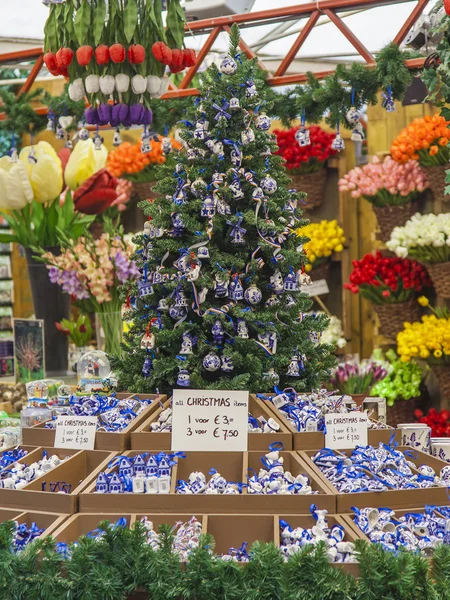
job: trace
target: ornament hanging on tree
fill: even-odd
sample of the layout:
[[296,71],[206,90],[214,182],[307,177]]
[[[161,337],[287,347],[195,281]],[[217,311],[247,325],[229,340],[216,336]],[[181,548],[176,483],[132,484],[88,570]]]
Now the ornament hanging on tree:
[[79,140],[84,141],[90,139],[90,135],[88,130],[83,126],[80,130],[78,136],[79,136]]
[[364,140],[365,136],[362,124],[359,121],[355,126],[352,131],[351,140],[356,142],[360,142]]
[[252,305],[256,305],[260,303],[262,299],[262,293],[260,289],[254,284],[251,284],[250,287],[245,290],[244,297],[247,303]]
[[100,135],[98,129],[94,137],[94,149],[97,151],[101,151],[104,142],[104,138],[101,136]]
[[264,193],[261,187],[256,187],[254,191],[252,192],[252,196],[254,200],[259,201],[263,199],[264,197]]
[[263,131],[267,131],[270,129],[271,123],[271,119],[264,113],[262,113],[256,117],[255,121],[255,125],[256,129]]
[[153,350],[155,346],[155,336],[153,333],[146,331],[146,332],[142,338],[140,346],[141,349],[148,350]]
[[175,304],[174,306],[178,308],[184,308],[188,307],[188,302],[185,294],[183,290],[182,289],[178,289],[175,295],[176,299]]
[[268,349],[271,354],[275,354],[277,349],[277,336],[276,332],[266,332],[262,334],[258,334],[258,340]]
[[164,137],[162,140],[161,145],[163,154],[166,155],[170,154],[172,151],[172,143],[170,138],[168,137]]
[[346,118],[349,124],[354,124],[359,123],[360,119],[360,115],[359,113],[353,105],[347,112],[346,114]]
[[269,195],[271,195],[275,193],[278,187],[277,182],[273,178],[268,175],[267,175],[261,180],[260,184],[260,188],[264,191],[263,192]]
[[265,306],[269,308],[278,305],[280,302],[279,297],[274,295],[273,295],[268,298],[269,299],[265,302]]
[[173,226],[173,232],[175,237],[179,237],[183,234],[184,230],[184,224],[181,215],[178,213],[173,213],[171,217],[172,222]]
[[161,298],[158,303],[157,310],[159,312],[168,312],[169,310],[169,304],[167,299],[165,298]]
[[291,357],[291,360],[287,370],[286,375],[290,377],[300,377],[301,375],[300,371],[299,358],[299,357],[295,355]]
[[233,365],[231,357],[223,356],[222,355],[221,370],[224,372],[232,372],[234,369],[234,365]]
[[238,178],[236,177],[233,182],[229,185],[229,189],[231,192],[235,200],[239,200],[245,197],[245,195],[243,191],[242,190],[240,182]]
[[239,98],[234,97],[230,99],[230,110],[237,110],[241,108]]
[[251,143],[255,141],[255,133],[251,127],[247,127],[241,134],[241,141],[243,145],[246,145]]
[[285,276],[284,281],[284,290],[292,292],[294,291],[294,292],[298,291],[298,285],[297,276],[291,271]]
[[237,70],[237,64],[235,60],[230,56],[227,56],[223,57],[220,63],[219,70],[220,68],[221,73],[228,75],[233,75]]
[[242,339],[249,339],[249,334],[247,325],[244,319],[238,319],[237,326],[237,336]]
[[143,281],[142,279],[138,281],[138,293],[140,298],[144,298],[153,294],[153,289],[152,282],[146,278]]
[[116,147],[120,146],[122,142],[120,131],[120,130],[118,127],[115,131],[113,138],[113,146]]
[[231,161],[234,167],[236,168],[240,168],[242,161],[242,153],[237,149],[233,149],[230,154]]
[[230,225],[232,228],[230,235],[232,239],[231,243],[235,245],[243,245],[245,242],[245,238],[244,238],[246,231],[241,225],[243,220],[243,216],[238,213],[237,212],[238,220],[235,224],[230,221],[227,221],[227,225]]
[[205,246],[201,246],[198,250],[198,258],[201,259],[209,259],[210,257],[209,251],[207,247]]
[[229,298],[235,301],[241,301],[244,297],[244,292],[243,287],[239,278],[238,274],[233,275],[233,276],[229,286],[228,294]]
[[225,176],[224,173],[221,173],[217,171],[218,172],[213,173],[212,177],[211,182],[214,188],[218,189],[219,188],[223,185]]
[[193,354],[193,346],[196,344],[197,338],[190,333],[185,331],[182,335],[182,343],[180,351],[181,356],[182,355],[189,355]]
[[210,352],[204,357],[203,362],[203,366],[206,370],[210,372],[214,372],[218,370],[220,368],[221,364],[221,363],[220,359],[218,355],[212,352]]
[[224,340],[225,332],[221,321],[220,320],[216,320],[212,328],[211,332],[213,336],[214,343],[217,345],[222,345]]
[[283,279],[281,272],[277,269],[274,274],[270,278],[270,285],[271,289],[276,293],[274,294],[281,294],[284,292],[284,288]]
[[153,367],[153,363],[152,359],[148,356],[147,356],[144,361],[144,362],[141,373],[145,378],[149,377],[151,373],[151,371]]
[[215,295],[216,298],[223,298],[227,296],[228,292],[228,286],[229,286],[228,282],[222,281],[218,272],[215,277],[215,281],[214,285]]
[[385,94],[383,91],[382,95],[383,99],[382,104],[383,108],[385,108],[387,112],[394,112],[396,111],[395,104],[392,92],[391,86],[388,86],[387,91]]
[[189,387],[190,385],[190,375],[187,369],[184,369],[180,367],[179,370],[180,368],[177,378],[177,385],[181,387]]
[[250,80],[251,81],[247,81],[246,85],[247,85],[245,93],[246,98],[250,99],[255,97],[259,94],[258,93],[256,86],[254,82]]
[[200,179],[196,179],[191,185],[191,189],[190,187],[192,193],[196,198],[200,198],[204,193],[207,187],[206,183],[203,179],[199,178]]
[[183,319],[187,316],[187,309],[182,307],[175,306],[171,306],[169,309],[169,315],[172,319],[176,320]]
[[297,142],[300,147],[305,147],[310,145],[311,143],[309,130],[302,126],[302,127],[299,128],[295,134],[295,138]]
[[339,123],[339,119],[337,120],[336,133],[335,137],[331,143],[331,147],[333,150],[340,151],[344,149],[345,149],[345,144],[340,134]]
[[213,197],[212,196],[208,196],[203,200],[200,215],[203,217],[210,218],[214,216],[216,212],[216,202],[215,202]]

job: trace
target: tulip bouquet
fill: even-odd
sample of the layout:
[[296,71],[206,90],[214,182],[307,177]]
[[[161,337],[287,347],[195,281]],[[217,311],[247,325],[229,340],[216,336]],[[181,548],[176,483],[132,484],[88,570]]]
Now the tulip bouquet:
[[[126,179],[134,183],[149,181],[154,181],[156,177],[157,166],[166,163],[166,155],[163,153],[161,140],[154,140],[151,144],[151,151],[147,153],[142,153],[140,143],[136,144],[131,144],[127,142],[122,143],[119,147],[109,153],[106,167],[112,175]],[[172,148],[179,149],[181,145],[173,139],[171,139]]]
[[306,272],[310,272],[322,265],[326,264],[333,252],[342,252],[344,248],[343,244],[346,240],[343,229],[338,225],[336,220],[329,221],[323,220],[319,223],[310,223],[303,227],[296,229],[296,236],[310,239],[303,246],[309,262],[305,267]]
[[60,322],[55,323],[57,330],[68,336],[71,341],[75,346],[80,347],[87,346],[93,335],[90,319],[87,315],[80,315],[77,320],[72,320],[64,319]]
[[437,166],[449,163],[450,153],[448,146],[450,139],[450,130],[447,128],[450,123],[441,116],[435,115],[416,119],[407,127],[401,131],[397,138],[393,141],[390,152],[393,159],[400,163],[406,163],[411,160],[417,160],[421,166],[426,167]]
[[[339,349],[345,348],[347,341],[344,336],[341,319],[333,315],[329,317],[329,323],[327,329],[322,333],[321,338],[321,343],[335,346]],[[320,311],[316,314],[325,314]]]
[[336,389],[342,394],[356,395],[363,394],[367,394],[374,385],[385,378],[388,375],[390,368],[389,364],[383,361],[365,360],[359,362],[353,361],[339,364],[334,370],[331,377],[330,382],[334,389]]
[[54,149],[46,142],[40,142],[36,145],[23,148],[17,161],[7,156],[0,159],[0,207],[1,213],[13,233],[0,234],[0,243],[16,242],[27,248],[38,250],[44,247],[58,246],[62,235],[76,240],[92,221],[92,217],[84,216],[75,206],[69,193],[61,206],[58,201],[63,185],[63,176],[61,162]]
[[308,128],[310,139],[310,144],[305,146],[300,146],[297,141],[295,136],[299,129],[298,127],[287,130],[275,130],[276,141],[279,148],[276,153],[285,159],[285,166],[288,171],[293,174],[299,174],[312,173],[322,168],[329,157],[334,155],[338,152],[332,149],[332,143],[336,135],[328,133],[318,126],[314,125]]
[[414,410],[414,415],[418,422],[426,425],[431,428],[431,437],[434,438],[450,437],[450,411],[446,410],[443,410],[439,412],[435,409],[431,408],[426,416],[421,409]]
[[423,378],[423,372],[419,365],[413,360],[407,363],[401,361],[393,349],[386,351],[385,355],[390,364],[390,370],[384,379],[375,384],[372,388],[370,392],[372,396],[386,398],[387,406],[393,406],[397,401],[404,400],[409,400],[420,396],[420,388]]

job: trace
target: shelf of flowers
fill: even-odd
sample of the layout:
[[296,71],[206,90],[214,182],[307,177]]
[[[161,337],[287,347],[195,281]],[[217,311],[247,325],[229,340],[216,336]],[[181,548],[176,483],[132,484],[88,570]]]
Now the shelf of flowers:
[[[153,394],[139,394],[135,395],[123,394],[116,394],[115,398],[119,400],[125,400],[130,399],[139,403],[141,407],[132,409],[138,415],[130,421],[127,426],[116,431],[110,430],[102,430],[107,421],[102,421],[102,413],[93,410],[85,415],[91,414],[98,415],[99,423],[95,439],[95,450],[123,451],[131,448],[131,433],[143,423],[152,413],[158,409],[160,401],[164,403],[167,398],[165,395]],[[22,439],[24,444],[39,446],[53,447],[55,439],[55,420],[50,420],[38,424],[32,427],[25,427],[22,431]],[[75,410],[73,414],[84,414],[76,411]]]
[[[266,451],[273,442],[281,442],[285,450],[292,450],[292,431],[274,417],[269,407],[254,395],[249,395],[249,421],[248,450],[253,451]],[[131,450],[162,450],[167,451],[171,449],[172,413],[171,407],[172,403],[171,399],[163,403],[138,427],[131,433]]]
[[[116,513],[124,511],[140,513],[147,511],[165,512],[238,513],[246,514],[277,513],[308,513],[312,503],[331,513],[335,513],[335,497],[323,479],[311,471],[297,453],[284,451],[263,455],[259,452],[194,452],[180,453],[176,456],[163,453],[143,454],[138,451],[129,451],[112,462],[104,472],[98,473],[95,482],[91,479],[80,495],[80,512],[104,513],[106,503],[109,510]],[[274,465],[278,474],[277,481],[269,481],[269,470]],[[142,469],[143,477],[136,477],[136,468]],[[161,474],[161,458],[163,462],[164,477]],[[276,454],[276,460],[266,458]],[[149,460],[155,464],[149,467]]]

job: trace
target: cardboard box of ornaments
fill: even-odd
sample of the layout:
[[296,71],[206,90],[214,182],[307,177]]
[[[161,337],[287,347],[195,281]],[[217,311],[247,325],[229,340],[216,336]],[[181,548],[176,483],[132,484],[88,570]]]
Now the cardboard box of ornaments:
[[[336,496],[336,512],[339,514],[352,513],[352,507],[363,508],[384,506],[394,510],[412,508],[429,504],[443,506],[449,504],[448,487],[437,487],[414,489],[394,489],[387,491],[359,492],[351,493],[341,493],[313,462],[312,457],[316,454],[316,450],[299,451],[299,455],[311,471],[325,483],[333,492]],[[398,447],[395,449],[407,453],[408,460],[413,462],[416,466],[425,465],[432,467],[438,477],[442,468],[449,464],[426,453],[414,450],[410,447]],[[341,452],[343,456],[352,454],[353,449],[344,449],[336,452]]]
[[[172,527],[179,523],[187,523],[193,515],[202,525],[202,533],[209,533],[214,537],[215,543],[214,552],[219,555],[228,554],[231,548],[239,548],[246,541],[249,549],[254,542],[259,541],[275,544],[279,548],[282,542],[281,537],[280,519],[287,522],[293,529],[298,527],[310,529],[317,523],[312,515],[290,514],[286,515],[270,514],[246,515],[240,514],[189,514],[145,513],[135,514],[124,514],[118,513],[102,515],[95,513],[79,513],[65,519],[57,529],[53,528],[53,536],[56,541],[68,544],[75,542],[81,535],[85,535],[96,529],[103,520],[107,520],[113,523],[124,517],[129,528],[144,517],[153,523],[153,528],[157,533],[161,524],[166,524]],[[354,525],[346,519],[338,515],[327,515],[326,519],[330,530],[335,525],[340,525],[344,531],[344,537],[342,541],[354,543],[358,538],[365,538],[364,533],[356,531]],[[336,568],[340,568],[355,576],[359,576],[359,566],[355,563],[332,563]]]
[[[248,433],[248,451],[266,451],[273,442],[282,442],[284,450],[292,450],[292,434],[290,430],[274,416],[272,412],[266,404],[254,395],[249,395],[249,413],[256,419],[262,417],[267,421],[270,419],[274,419],[280,427],[279,431],[271,433]],[[171,406],[171,399],[169,399],[156,410],[138,427],[131,434],[131,450],[160,450],[169,451],[171,448],[171,431],[161,432],[151,431],[151,425],[157,422],[162,412]]]
[[[81,451],[66,449],[59,449],[38,447],[17,462],[30,466],[44,457],[44,451],[48,459],[53,455],[57,455],[63,462],[48,472],[31,481],[21,489],[10,489],[0,488],[0,507],[9,507],[22,511],[47,511],[61,514],[74,514],[78,509],[78,499],[80,491],[96,479],[97,473],[105,469],[116,454],[103,451]],[[70,493],[65,493],[51,490],[57,482],[70,486]],[[8,468],[13,467],[15,463]]]
[[[165,402],[168,397],[164,395],[148,394],[139,394],[119,393],[115,395],[118,399],[137,398],[143,400],[152,400],[152,403],[147,406],[126,428],[119,432],[97,431],[95,441],[95,450],[116,451],[120,452],[131,448],[131,433],[138,427],[160,406],[159,402]],[[29,445],[50,447],[54,446],[55,436],[55,429],[49,429],[45,427],[46,421],[32,427],[26,427],[22,429],[22,437],[23,443]]]
[[[159,494],[137,493],[96,493],[96,478],[91,478],[89,485],[83,487],[79,500],[79,511],[89,513],[103,513],[106,505],[109,512],[120,513],[142,513],[151,512],[176,513],[185,512],[193,514],[227,513],[256,514],[264,513],[289,514],[308,514],[312,503],[316,504],[318,508],[327,510],[330,514],[335,513],[336,497],[327,483],[306,465],[298,453],[284,451],[279,453],[284,459],[284,468],[295,476],[302,474],[309,478],[311,487],[315,493],[306,495],[248,494],[247,488],[243,487],[242,493],[235,495],[184,494],[176,493],[177,480],[187,480],[190,474],[197,471],[204,473],[208,480],[210,471],[214,469],[230,482],[247,483],[247,474],[259,471],[263,466],[261,459],[264,453],[260,452],[186,452],[186,458],[179,458],[172,469],[170,493]],[[140,451],[131,451],[124,454],[130,457],[138,455]],[[117,471],[118,465],[105,471],[111,473]]]
[[40,537],[42,538],[51,535],[55,531],[62,526],[68,517],[61,514],[36,511],[22,511],[19,509],[0,509],[0,524],[11,520],[13,521],[17,521],[18,525],[25,524],[29,529],[34,522],[39,529],[44,529],[44,530]]
[[[268,400],[264,401],[259,397],[258,398],[272,413],[278,422],[284,426],[293,435],[293,450],[303,450],[320,449],[325,447],[325,435],[321,432],[298,432],[290,421],[286,418],[285,413],[278,409]],[[368,429],[368,441],[369,445],[377,446],[381,443],[389,444],[392,437],[398,442],[400,441],[400,432],[387,425],[382,429]],[[258,394],[258,396],[271,397],[274,394]],[[255,397],[257,395],[251,394],[250,398]]]

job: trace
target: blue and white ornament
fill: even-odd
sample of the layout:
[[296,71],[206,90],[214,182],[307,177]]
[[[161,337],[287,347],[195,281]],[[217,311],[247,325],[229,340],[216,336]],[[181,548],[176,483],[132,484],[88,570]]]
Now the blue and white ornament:
[[365,136],[362,124],[359,121],[354,127],[352,131],[351,140],[356,142],[360,142],[364,140]]
[[232,372],[234,369],[234,365],[233,365],[231,357],[223,356],[222,355],[221,370],[224,372]]
[[287,291],[294,292],[298,291],[298,281],[297,277],[295,273],[291,271],[285,276],[284,281],[284,290]]
[[234,97],[230,99],[229,106],[230,110],[237,110],[241,108],[239,98]]
[[267,175],[261,180],[260,185],[260,187],[263,191],[265,193],[269,195],[270,195],[274,194],[277,190],[277,182],[271,176]]
[[229,283],[226,281],[222,281],[219,273],[217,273],[215,277],[215,281],[214,285],[215,295],[216,298],[223,298],[227,296],[228,294],[228,289]]
[[255,84],[253,81],[249,80],[246,84],[246,90],[245,92],[246,98],[253,98],[257,96],[258,92]]
[[345,143],[338,130],[331,144],[332,149],[337,151],[341,151],[345,149]]
[[244,297],[244,290],[238,275],[236,273],[233,277],[230,283],[228,293],[229,298],[235,301],[241,301]]
[[249,339],[249,334],[247,325],[244,319],[238,319],[237,326],[237,336],[242,339]]
[[235,60],[230,56],[229,57],[228,55],[223,57],[220,63],[219,70],[220,68],[221,73],[228,75],[233,75],[237,70],[237,64]]
[[247,127],[246,129],[242,131],[241,136],[241,141],[243,145],[247,145],[255,141],[255,133],[251,127]]
[[144,361],[144,362],[141,373],[145,378],[149,377],[151,373],[151,371],[153,367],[153,362],[151,357],[147,356]]
[[209,218],[214,216],[216,212],[216,203],[213,197],[212,196],[208,196],[203,200],[200,215],[203,217]]
[[309,129],[308,129],[303,126],[301,126],[297,131],[295,134],[295,138],[297,142],[300,147],[305,147],[311,144],[310,136],[310,132]]
[[222,322],[220,320],[216,320],[212,327],[211,334],[212,332],[214,343],[217,345],[222,345],[224,340],[225,333]]
[[300,369],[299,358],[298,356],[294,355],[291,359],[286,375],[290,377],[300,377],[301,375]]
[[347,120],[349,124],[355,124],[360,122],[360,115],[359,113],[353,105],[347,112],[346,115],[346,120]]
[[255,125],[256,129],[263,131],[267,131],[270,129],[271,123],[271,119],[265,113],[261,113],[256,117],[255,121]]
[[192,183],[190,188],[192,193],[196,198],[200,198],[204,193],[207,187],[206,183],[203,179],[199,178]]
[[182,319],[180,318],[185,318],[187,314],[187,309],[182,307],[179,307],[174,305],[169,308],[169,315],[172,319],[177,320]]
[[239,168],[241,166],[242,160],[242,153],[238,150],[240,149],[233,149],[230,154],[230,158],[232,163],[235,168]]
[[181,387],[189,387],[190,385],[190,375],[188,370],[180,367],[179,370],[180,368],[177,378],[177,385]]
[[214,372],[221,368],[221,362],[219,357],[216,353],[210,352],[204,357],[203,362],[203,366],[206,370],[210,372]]
[[244,298],[247,303],[251,305],[255,305],[259,304],[262,300],[262,293],[260,289],[254,284],[251,284],[249,288],[246,289],[244,294]]
[[172,213],[171,218],[173,226],[173,232],[175,237],[180,237],[182,234],[184,230],[184,223],[182,217],[179,213]]
[[197,255],[199,259],[209,259],[210,257],[210,255],[209,250],[207,246],[201,246],[198,250]]

